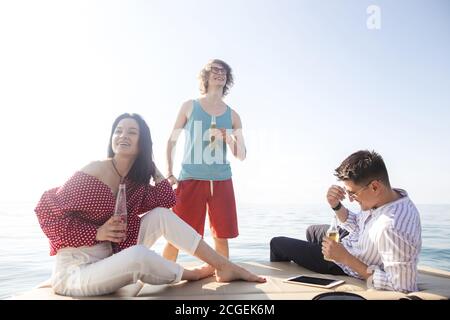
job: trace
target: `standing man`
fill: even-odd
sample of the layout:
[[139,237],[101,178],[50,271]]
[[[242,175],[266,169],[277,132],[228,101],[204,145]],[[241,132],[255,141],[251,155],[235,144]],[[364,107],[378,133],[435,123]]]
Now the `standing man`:
[[[316,272],[340,275],[347,275],[366,280],[369,288],[407,292],[417,291],[417,267],[421,246],[421,226],[419,212],[405,190],[391,188],[387,170],[382,157],[374,151],[358,151],[346,158],[336,170],[335,175],[344,184],[345,188],[335,185],[330,187],[327,194],[328,203],[337,216],[341,226],[350,233],[339,242],[335,242],[325,236],[328,226],[308,228],[306,241],[282,237],[272,238],[270,245],[270,261],[291,261]],[[340,203],[347,195],[350,201],[357,201],[363,210],[357,214],[350,211]],[[332,261],[324,260],[324,255]]]
[[[201,98],[187,101],[182,105],[178,115],[170,138],[167,144],[167,152],[168,178],[172,185],[177,184],[176,194],[177,202],[173,209],[176,214],[194,228],[199,234],[203,236],[206,213],[208,211],[211,231],[214,241],[216,251],[225,257],[229,257],[228,239],[238,237],[238,229],[236,208],[230,164],[227,160],[227,145],[234,156],[243,161],[247,155],[242,130],[242,125],[239,115],[223,101],[233,83],[232,71],[229,65],[223,61],[215,59],[208,62],[199,75]],[[181,171],[177,179],[173,173],[173,161],[176,142],[182,129],[186,132],[186,139]],[[176,261],[178,253],[178,249],[168,242],[162,255],[167,259]]]

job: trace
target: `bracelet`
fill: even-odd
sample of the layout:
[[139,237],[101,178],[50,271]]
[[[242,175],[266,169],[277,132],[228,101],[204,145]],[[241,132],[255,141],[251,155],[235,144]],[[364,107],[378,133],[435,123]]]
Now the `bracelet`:
[[171,174],[165,179],[169,179],[171,177],[177,178],[172,174]]
[[332,210],[337,211],[341,209],[342,207],[342,205],[340,201],[337,206],[332,208]]

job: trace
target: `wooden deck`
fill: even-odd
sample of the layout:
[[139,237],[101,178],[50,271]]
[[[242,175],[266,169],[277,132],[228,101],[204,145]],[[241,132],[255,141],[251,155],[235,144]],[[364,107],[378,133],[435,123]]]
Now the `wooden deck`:
[[[191,282],[184,281],[171,285],[151,285],[140,282],[122,288],[115,293],[110,295],[94,297],[73,297],[61,296],[54,293],[48,282],[42,284],[33,290],[11,297],[10,299],[45,300],[52,299],[76,300],[81,299],[143,299],[184,300],[280,300],[310,300],[322,292],[337,291],[344,291],[358,294],[369,300],[397,300],[402,298],[415,297],[427,300],[450,299],[450,272],[424,267],[419,267],[419,291],[409,294],[387,291],[368,290],[364,281],[349,277],[320,275],[298,266],[293,263],[281,262],[247,262],[238,264],[257,274],[267,277],[267,282],[262,284],[239,281],[228,283],[217,283],[213,277]],[[335,278],[345,280],[345,283],[332,289],[324,289],[301,285],[284,283],[283,279],[300,274]]]

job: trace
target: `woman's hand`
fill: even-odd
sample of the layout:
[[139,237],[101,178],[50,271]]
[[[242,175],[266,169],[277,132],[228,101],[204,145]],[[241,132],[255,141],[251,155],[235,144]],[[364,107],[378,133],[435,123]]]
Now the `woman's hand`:
[[154,179],[155,184],[157,184],[164,180],[165,178],[161,173],[157,167],[155,165],[155,172],[153,176],[153,181]]
[[126,239],[126,230],[127,226],[126,223],[121,222],[121,218],[118,216],[112,216],[107,222],[97,229],[97,233],[96,238],[97,241],[109,241],[119,243]]

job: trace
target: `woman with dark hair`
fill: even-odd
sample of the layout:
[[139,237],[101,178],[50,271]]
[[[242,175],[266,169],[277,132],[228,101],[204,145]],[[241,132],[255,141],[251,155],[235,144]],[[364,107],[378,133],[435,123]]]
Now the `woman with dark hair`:
[[[63,186],[46,191],[35,209],[40,225],[50,242],[50,255],[56,255],[56,263],[52,276],[52,286],[56,292],[63,295],[84,296],[98,295],[111,293],[124,286],[140,280],[146,283],[155,284],[175,283],[181,280],[197,280],[212,275],[211,268],[215,268],[216,281],[225,282],[239,279],[264,283],[265,280],[232,263],[209,247],[193,229],[168,209],[175,204],[175,196],[169,183],[156,167],[152,159],[152,142],[149,129],[144,120],[138,114],[122,114],[114,121],[108,148],[108,159],[91,163],[75,173]],[[178,247],[206,262],[204,266],[190,270],[165,259],[149,249],[161,235]],[[113,215],[119,184],[126,184],[127,210],[127,223],[123,223],[119,218]],[[149,184],[152,177],[155,185]]]
[[[135,159],[132,167],[128,173],[128,177],[135,182],[149,184],[151,176],[154,176],[156,168],[153,159],[152,141],[150,131],[148,126],[141,116],[137,114],[124,113],[115,120],[112,126],[108,148],[108,158],[113,158],[115,154],[113,147],[113,143],[112,138],[120,121],[127,118],[134,119],[137,123],[140,130],[140,138],[138,142],[139,153]],[[159,172],[157,176],[162,176]]]

